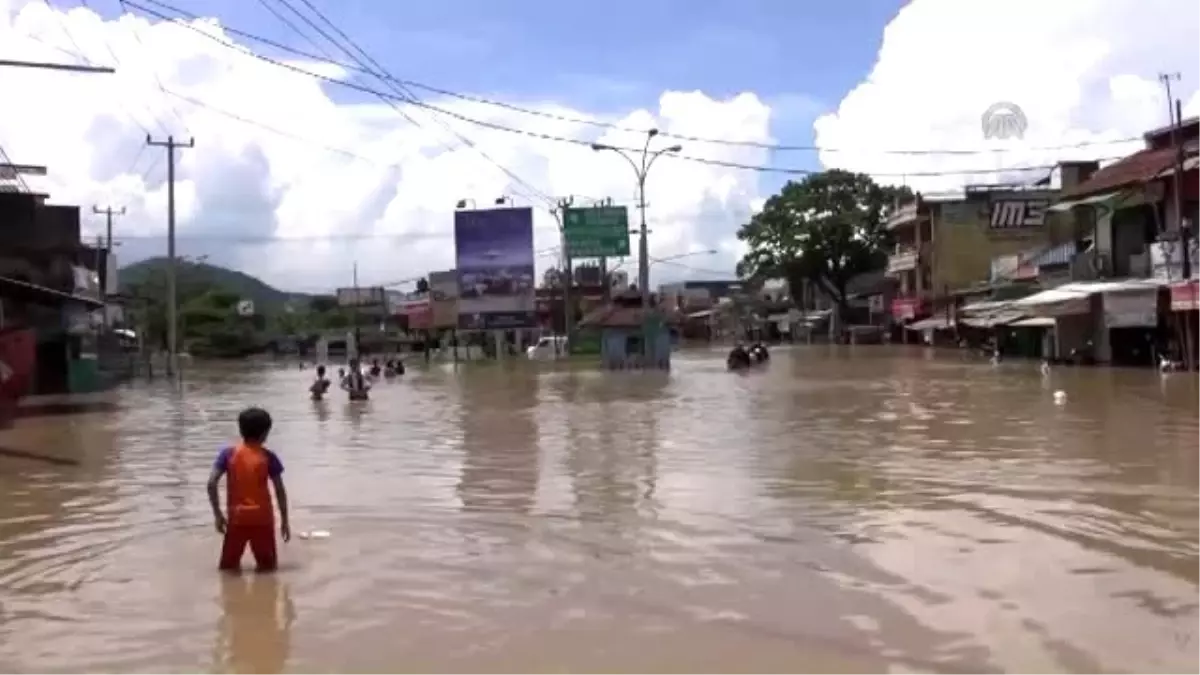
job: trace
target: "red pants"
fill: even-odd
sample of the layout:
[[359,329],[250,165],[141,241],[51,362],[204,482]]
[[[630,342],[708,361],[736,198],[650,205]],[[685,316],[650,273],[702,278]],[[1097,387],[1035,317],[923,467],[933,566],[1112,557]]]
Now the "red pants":
[[226,529],[219,564],[221,570],[240,570],[240,562],[247,545],[249,545],[259,571],[270,571],[276,569],[278,563],[274,528],[273,524],[261,525],[241,525],[229,524]]

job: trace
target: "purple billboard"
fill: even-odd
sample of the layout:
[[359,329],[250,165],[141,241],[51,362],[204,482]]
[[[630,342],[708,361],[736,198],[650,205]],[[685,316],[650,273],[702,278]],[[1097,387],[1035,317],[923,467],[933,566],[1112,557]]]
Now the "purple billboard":
[[455,212],[456,265],[459,283],[458,315],[460,328],[494,330],[535,327],[536,323],[534,246],[532,209],[527,207],[480,210],[461,210]]

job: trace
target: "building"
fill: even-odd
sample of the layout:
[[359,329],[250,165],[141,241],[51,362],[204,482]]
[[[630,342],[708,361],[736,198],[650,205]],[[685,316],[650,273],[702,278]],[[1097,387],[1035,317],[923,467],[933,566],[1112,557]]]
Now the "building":
[[80,207],[47,203],[48,195],[24,191],[0,191],[0,330],[30,330],[35,337],[35,359],[28,395],[48,395],[88,393],[106,389],[112,379],[100,357],[105,338],[105,302],[102,298],[100,275],[110,265],[106,251],[100,248],[83,246],[80,240]]
[[716,306],[721,300],[738,296],[743,291],[743,283],[738,280],[693,280],[660,285],[658,296],[663,307],[681,311],[685,313],[706,310]]
[[1070,215],[1078,235],[1075,250],[1062,246],[1053,260],[1037,260],[1039,286],[1048,290],[1020,301],[1051,329],[1058,354],[1085,345],[1097,361],[1152,365],[1155,350],[1164,349],[1192,367],[1197,359],[1195,274],[1200,250],[1196,247],[1195,228],[1200,191],[1197,172],[1200,120],[1194,118],[1144,134],[1145,148],[1095,172],[1088,179],[1067,188],[1050,210]]
[[[1022,271],[1022,263],[1060,244],[1074,244],[1072,218],[1048,210],[1061,191],[1044,185],[1028,186],[988,186],[968,187],[962,196],[949,199],[933,199],[917,195],[913,201],[899,206],[885,224],[896,242],[887,262],[886,274],[898,282],[890,307],[892,317],[901,323],[942,316],[942,327],[953,320],[949,312],[966,295],[991,293],[995,284],[1009,282],[1003,270],[1009,266],[1013,274]],[[1094,162],[1061,163],[1057,169],[1063,186],[1073,186],[1089,177],[1099,166]]]

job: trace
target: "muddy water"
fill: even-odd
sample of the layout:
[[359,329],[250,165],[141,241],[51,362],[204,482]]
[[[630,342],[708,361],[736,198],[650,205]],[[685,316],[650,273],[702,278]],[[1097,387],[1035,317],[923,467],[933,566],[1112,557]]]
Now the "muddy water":
[[[311,374],[290,368],[193,372],[180,395],[145,385],[122,393],[123,413],[24,422],[0,436],[0,445],[37,451],[59,462],[0,458],[0,670],[11,671],[785,671],[1197,671],[1197,391],[1195,378],[1131,371],[1063,370],[1044,380],[1032,364],[991,365],[918,351],[779,349],[769,369],[740,376],[724,372],[719,353],[681,354],[670,377],[489,367],[417,371],[377,389],[367,405],[307,401],[303,390]],[[214,571],[219,540],[211,525],[203,484],[215,451],[232,436],[234,414],[246,404],[265,404],[278,420],[271,444],[285,460],[296,530],[329,529],[328,540],[293,540],[283,551],[284,570],[276,576],[225,578]],[[1053,404],[1054,390],[1067,392],[1066,405]]]

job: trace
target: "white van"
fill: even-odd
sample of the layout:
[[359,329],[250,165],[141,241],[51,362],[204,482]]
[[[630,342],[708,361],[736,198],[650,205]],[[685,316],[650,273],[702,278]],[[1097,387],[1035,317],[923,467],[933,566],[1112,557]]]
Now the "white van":
[[543,336],[534,344],[527,348],[526,353],[527,358],[531,360],[552,360],[565,357],[567,354],[567,338],[564,336]]

